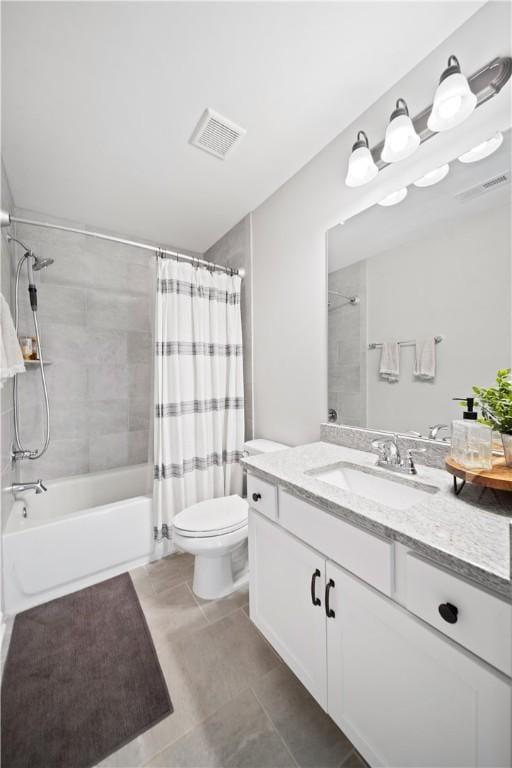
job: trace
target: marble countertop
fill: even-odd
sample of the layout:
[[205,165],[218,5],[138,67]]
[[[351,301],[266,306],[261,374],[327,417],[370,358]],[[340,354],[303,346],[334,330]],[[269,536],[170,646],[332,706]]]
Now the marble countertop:
[[[242,462],[249,472],[265,480],[275,483],[307,501],[323,507],[327,512],[364,527],[377,534],[401,542],[439,564],[476,582],[481,586],[501,596],[512,599],[511,578],[511,552],[512,494],[500,493],[467,484],[459,497],[455,496],[452,489],[453,479],[446,471],[417,464],[418,473],[415,477],[399,474],[377,467],[375,454],[324,442],[317,442],[297,447],[246,458]],[[426,500],[405,510],[396,510],[327,483],[307,473],[339,462],[347,462],[379,474],[379,476],[418,487],[425,485],[438,488],[438,492],[429,495]]]

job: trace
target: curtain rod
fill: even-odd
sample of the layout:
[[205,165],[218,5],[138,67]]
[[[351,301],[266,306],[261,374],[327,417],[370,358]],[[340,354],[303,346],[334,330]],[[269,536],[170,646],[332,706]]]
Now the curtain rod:
[[87,236],[138,248],[150,251],[156,255],[166,258],[176,258],[191,262],[192,264],[223,271],[227,273],[237,275],[244,279],[245,271],[243,268],[233,269],[224,265],[217,264],[198,257],[194,257],[189,255],[157,246],[108,235],[101,233],[60,225],[12,216],[5,211],[0,211],[0,223],[2,227],[15,223],[58,230]]

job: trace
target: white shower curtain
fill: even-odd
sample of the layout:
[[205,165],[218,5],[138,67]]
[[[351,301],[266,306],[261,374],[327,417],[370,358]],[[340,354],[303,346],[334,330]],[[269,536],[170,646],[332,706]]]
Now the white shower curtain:
[[242,492],[242,471],[239,462],[242,455],[244,436],[244,406],[242,340],[240,302],[241,278],[174,259],[158,258],[158,268],[155,333],[155,374],[154,491],[155,539],[170,539],[172,534],[172,521],[175,514],[197,501]]

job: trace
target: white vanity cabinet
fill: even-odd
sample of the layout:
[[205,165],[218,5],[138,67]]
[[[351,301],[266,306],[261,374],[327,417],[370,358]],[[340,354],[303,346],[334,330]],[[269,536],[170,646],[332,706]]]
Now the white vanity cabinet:
[[[344,546],[337,544],[336,519],[280,490],[274,521],[251,509],[249,524],[250,580],[250,613],[253,621],[301,681],[373,766],[434,767],[511,766],[512,690],[509,678],[422,620],[422,613],[412,605],[402,606],[387,594],[387,556],[379,538],[340,519],[339,537],[347,536],[347,525],[356,532],[358,559],[352,551],[344,563]],[[319,513],[329,518],[329,545],[322,546],[322,533],[311,526],[303,534],[300,521],[305,516],[305,507],[310,507],[316,529],[323,527]],[[333,563],[333,550],[341,552]],[[368,568],[368,582],[361,574]],[[368,536],[367,546],[359,537]],[[368,561],[376,556],[378,565]]]
[[418,766],[510,766],[511,686],[502,675],[445,639],[391,600],[385,598],[335,564],[327,563],[326,578],[334,582],[329,601],[335,617],[327,622],[328,713],[359,749],[372,766],[389,766],[411,768]]
[[249,521],[250,571],[250,614],[253,621],[296,675],[325,710],[327,706],[327,684],[325,616],[323,609],[325,581],[325,561],[322,556],[259,514],[251,511]]

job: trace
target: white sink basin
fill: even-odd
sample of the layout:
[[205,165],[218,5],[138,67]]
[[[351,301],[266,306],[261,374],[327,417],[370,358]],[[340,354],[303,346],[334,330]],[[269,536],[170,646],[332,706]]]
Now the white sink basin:
[[317,479],[397,510],[404,510],[429,499],[438,489],[432,486],[416,487],[409,483],[391,478],[386,478],[376,474],[358,469],[352,466],[343,465],[314,471],[310,473]]

